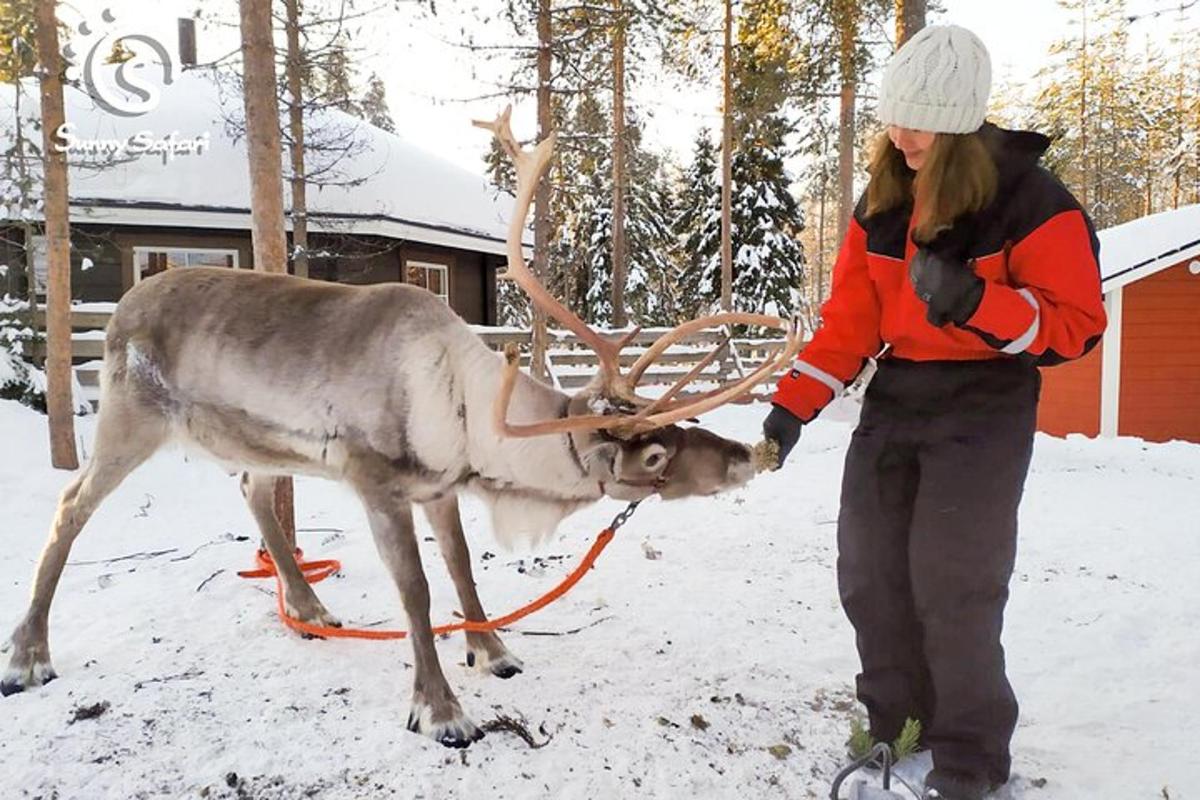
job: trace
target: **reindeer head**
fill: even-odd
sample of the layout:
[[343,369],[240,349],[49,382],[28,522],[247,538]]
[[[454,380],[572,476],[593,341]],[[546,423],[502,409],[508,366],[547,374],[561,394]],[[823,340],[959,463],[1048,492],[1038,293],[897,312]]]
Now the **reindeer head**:
[[[568,433],[584,467],[608,496],[626,500],[640,499],[656,493],[667,499],[710,494],[745,484],[755,472],[752,448],[696,427],[683,428],[676,424],[739,398],[789,364],[801,346],[797,326],[779,318],[756,314],[724,313],[685,322],[654,341],[625,374],[620,370],[620,352],[639,334],[637,329],[615,341],[605,338],[567,309],[540,284],[524,260],[522,233],[535,188],[550,164],[555,138],[553,134],[530,151],[522,148],[510,130],[511,105],[495,121],[474,123],[492,131],[514,164],[517,180],[517,192],[507,240],[508,268],[500,277],[516,281],[538,307],[575,334],[597,354],[600,369],[596,379],[569,402],[566,416],[526,425],[508,423],[508,414],[518,370],[518,353],[514,344],[507,347],[505,373],[494,407],[496,429],[511,437]],[[645,371],[669,346],[702,329],[724,325],[750,325],[787,330],[786,344],[752,373],[710,391],[683,397],[681,393],[716,357],[720,349],[715,349],[663,394],[653,399],[640,396],[635,389]]]
[[[711,494],[746,484],[755,474],[751,449],[742,443],[724,438],[701,428],[668,425],[643,432],[623,436],[602,430],[581,430],[571,432],[572,444],[589,476],[596,480],[606,495],[621,500],[639,500],[656,493],[665,499]],[[568,419],[590,414],[598,396],[593,390],[585,389],[573,397],[568,407]]]

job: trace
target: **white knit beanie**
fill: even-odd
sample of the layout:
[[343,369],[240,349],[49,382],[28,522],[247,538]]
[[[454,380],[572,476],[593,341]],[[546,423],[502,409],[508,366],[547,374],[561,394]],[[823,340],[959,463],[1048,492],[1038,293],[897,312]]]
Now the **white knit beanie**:
[[961,134],[977,131],[984,121],[991,84],[991,63],[986,47],[974,33],[962,27],[947,25],[926,27],[915,34],[894,54],[885,71],[878,101],[878,117],[885,124],[923,131]]

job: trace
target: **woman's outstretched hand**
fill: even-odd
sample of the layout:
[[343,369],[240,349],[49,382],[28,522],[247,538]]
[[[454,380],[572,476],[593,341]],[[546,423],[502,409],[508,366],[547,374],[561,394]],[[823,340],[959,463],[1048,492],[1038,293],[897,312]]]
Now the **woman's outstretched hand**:
[[800,419],[785,408],[775,404],[763,422],[763,431],[764,439],[775,444],[778,449],[777,464],[771,469],[778,469],[782,466],[790,452],[798,442],[803,424]]

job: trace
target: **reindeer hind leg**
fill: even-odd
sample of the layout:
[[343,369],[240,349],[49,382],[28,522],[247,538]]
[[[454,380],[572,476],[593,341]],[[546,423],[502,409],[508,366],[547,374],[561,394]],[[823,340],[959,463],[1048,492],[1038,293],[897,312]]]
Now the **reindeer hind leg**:
[[30,604],[25,616],[14,631],[11,640],[13,651],[8,668],[0,682],[0,693],[6,696],[51,681],[56,675],[51,665],[48,643],[48,616],[51,603],[72,544],[100,503],[138,466],[157,450],[168,437],[168,422],[159,409],[139,401],[126,391],[122,383],[105,392],[102,398],[92,459],[61,493],[48,538],[35,571]]

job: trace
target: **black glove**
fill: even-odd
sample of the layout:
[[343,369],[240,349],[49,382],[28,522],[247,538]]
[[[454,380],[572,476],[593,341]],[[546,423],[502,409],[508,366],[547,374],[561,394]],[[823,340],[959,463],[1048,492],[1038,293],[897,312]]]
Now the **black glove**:
[[920,248],[909,265],[910,280],[918,297],[927,304],[927,321],[938,328],[950,322],[961,326],[974,315],[982,299],[985,285],[983,279],[976,275],[970,265],[938,254],[927,248]]
[[800,419],[782,406],[774,405],[763,423],[763,433],[766,440],[774,441],[777,445],[779,451],[777,468],[781,467],[789,454],[798,441],[803,423]]

